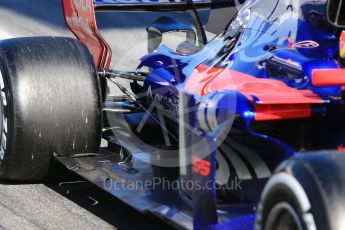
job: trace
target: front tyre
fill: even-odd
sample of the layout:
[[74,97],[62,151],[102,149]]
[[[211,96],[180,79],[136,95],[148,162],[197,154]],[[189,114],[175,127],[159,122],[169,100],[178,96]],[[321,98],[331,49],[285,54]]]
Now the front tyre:
[[5,179],[21,181],[36,181],[44,179],[47,175],[53,154],[64,156],[73,154],[97,152],[100,144],[102,124],[101,113],[101,101],[99,81],[92,57],[85,46],[75,39],[46,37],[35,37],[31,38],[21,38],[5,40],[0,42],[0,131],[1,135],[0,156],[0,179]]
[[344,219],[345,209],[345,154],[337,152],[318,152],[303,155],[290,159],[283,163],[267,183],[263,192],[258,208],[255,229],[260,230],[341,230],[345,229],[345,223]]

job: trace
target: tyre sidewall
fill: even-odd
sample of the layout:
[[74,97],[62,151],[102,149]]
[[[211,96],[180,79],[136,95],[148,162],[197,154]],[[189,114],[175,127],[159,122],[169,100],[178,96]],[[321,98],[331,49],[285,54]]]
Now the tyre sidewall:
[[262,207],[262,210],[260,215],[263,221],[260,226],[262,226],[263,227],[259,229],[267,229],[267,225],[270,223],[266,222],[271,214],[272,209],[277,205],[282,203],[286,203],[290,205],[298,215],[299,219],[299,220],[302,224],[302,228],[307,230],[308,229],[302,217],[304,214],[298,202],[298,201],[291,190],[286,186],[282,185],[277,185],[269,191],[266,198],[263,202],[264,203],[264,207]]
[[[263,192],[259,205],[257,213],[256,225],[256,229],[259,230],[265,229],[266,221],[271,209],[280,202],[286,202],[291,205],[298,214],[304,229],[311,230],[315,229],[322,230],[328,230],[332,228],[328,218],[328,209],[324,199],[323,200],[324,195],[319,185],[320,184],[315,174],[306,163],[299,159],[293,159],[282,164],[278,169],[276,173],[269,181]],[[280,179],[279,182],[271,183],[276,177],[286,178],[284,179]]]

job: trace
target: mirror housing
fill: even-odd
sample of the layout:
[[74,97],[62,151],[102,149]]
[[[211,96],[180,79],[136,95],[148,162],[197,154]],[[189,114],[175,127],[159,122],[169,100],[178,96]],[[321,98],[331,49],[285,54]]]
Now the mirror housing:
[[176,50],[176,54],[177,53],[181,55],[190,55],[195,53],[198,52],[201,48],[196,45],[195,43],[191,43],[191,42],[187,40],[179,44]]
[[196,34],[192,26],[191,26],[181,23],[178,22],[172,18],[168,17],[161,17],[156,20],[148,27],[146,28],[148,35],[148,52],[150,53],[157,49],[162,42],[163,36],[164,33],[171,32],[185,32],[186,34],[186,41],[187,41],[192,44],[196,44]]
[[334,26],[339,29],[345,29],[345,0],[328,0],[327,5],[327,9],[326,16],[328,21]]

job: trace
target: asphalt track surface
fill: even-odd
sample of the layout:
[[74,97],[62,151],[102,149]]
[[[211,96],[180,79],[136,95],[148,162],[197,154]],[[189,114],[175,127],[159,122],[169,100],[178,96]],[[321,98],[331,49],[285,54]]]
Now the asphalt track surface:
[[[68,179],[52,177],[50,181],[40,184],[16,184],[0,181],[0,229],[170,229],[170,226],[153,216],[139,213],[125,204],[75,175],[71,174]],[[15,37],[38,36],[73,36],[64,25],[60,0],[0,0],[0,39]],[[147,51],[145,27],[159,15],[151,16],[146,13],[118,13],[114,14],[104,13],[97,16],[102,32],[113,48],[114,56],[112,65],[116,68],[132,70],[138,63],[137,59]],[[62,168],[56,171],[59,175],[67,174],[68,170]],[[118,93],[113,89],[113,94]]]

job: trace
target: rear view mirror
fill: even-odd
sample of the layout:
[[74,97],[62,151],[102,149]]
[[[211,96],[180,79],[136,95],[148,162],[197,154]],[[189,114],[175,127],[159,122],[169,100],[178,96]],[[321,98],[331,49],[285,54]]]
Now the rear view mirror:
[[157,49],[162,42],[163,35],[164,33],[173,32],[185,32],[186,34],[186,41],[190,42],[192,44],[196,44],[196,36],[197,36],[192,26],[191,26],[181,23],[178,22],[172,18],[164,16],[159,18],[155,21],[146,29],[148,33],[148,52],[150,53]]
[[327,9],[327,19],[331,24],[340,29],[345,29],[345,0],[328,0]]

